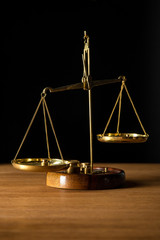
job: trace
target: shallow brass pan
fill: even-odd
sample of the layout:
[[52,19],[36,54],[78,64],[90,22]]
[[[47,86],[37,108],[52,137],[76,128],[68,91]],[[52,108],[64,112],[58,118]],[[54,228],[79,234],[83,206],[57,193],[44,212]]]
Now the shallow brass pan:
[[102,134],[98,134],[97,137],[98,141],[108,143],[141,143],[146,142],[149,136],[148,134],[144,134],[130,133],[108,133],[104,135]]
[[16,159],[11,162],[14,168],[15,167],[17,169],[22,170],[36,172],[54,172],[59,171],[65,169],[67,169],[69,166],[69,161],[67,161],[59,159],[40,158],[23,158],[21,159]]

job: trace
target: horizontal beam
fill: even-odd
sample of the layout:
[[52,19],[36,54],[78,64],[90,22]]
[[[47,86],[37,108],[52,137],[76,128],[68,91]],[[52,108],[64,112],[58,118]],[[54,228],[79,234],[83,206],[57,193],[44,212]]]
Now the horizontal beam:
[[[83,89],[83,83],[81,82],[82,83],[78,83],[64,86],[56,88],[46,87],[43,91],[42,93],[45,94],[48,90],[51,93],[67,91],[68,90],[72,90]],[[126,81],[126,78],[124,76],[120,76],[120,77],[114,79],[110,79],[100,80],[91,81],[90,85],[90,89],[91,88],[95,87],[109,84],[116,83],[124,81]],[[88,88],[87,90],[89,90]]]

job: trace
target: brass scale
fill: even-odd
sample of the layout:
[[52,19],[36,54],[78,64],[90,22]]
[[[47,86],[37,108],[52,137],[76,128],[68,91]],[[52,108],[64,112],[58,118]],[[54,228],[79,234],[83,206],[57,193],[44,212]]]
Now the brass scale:
[[[48,186],[65,189],[105,189],[118,187],[124,183],[125,179],[125,172],[121,169],[106,167],[95,167],[93,164],[93,155],[92,132],[92,101],[91,96],[92,88],[98,86],[114,83],[121,82],[121,88],[103,133],[97,135],[98,141],[106,143],[139,143],[146,142],[149,136],[146,132],[143,126],[130,95],[126,86],[126,80],[125,76],[121,76],[115,79],[99,80],[93,82],[90,73],[90,57],[89,38],[85,30],[84,35],[84,48],[82,56],[83,64],[83,73],[82,82],[53,89],[50,87],[45,88],[41,94],[40,100],[29,125],[19,147],[12,163],[13,166],[18,169],[28,171],[43,172],[47,172],[46,183]],[[46,99],[47,93],[54,93],[69,90],[75,90],[78,89],[82,89],[88,91],[89,117],[90,146],[90,163],[81,163],[77,160],[64,160],[50,113],[47,104]],[[17,157],[32,125],[39,109],[42,104],[43,109],[44,123],[48,156],[47,158],[26,158],[18,159]],[[127,94],[143,132],[143,134],[133,133],[119,133],[121,110],[122,93],[124,89]],[[48,136],[47,123],[47,119],[47,115],[53,132],[60,155],[60,159],[51,158],[50,153],[50,148]],[[117,129],[116,133],[107,133],[107,130],[117,105],[119,105],[118,116]]]

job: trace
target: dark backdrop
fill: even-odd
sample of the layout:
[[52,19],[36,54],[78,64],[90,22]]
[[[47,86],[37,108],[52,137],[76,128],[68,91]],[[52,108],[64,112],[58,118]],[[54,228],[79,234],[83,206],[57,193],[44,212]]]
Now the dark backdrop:
[[[49,86],[53,88],[81,81],[82,71],[83,32],[85,29],[90,37],[91,61],[91,75],[94,80],[99,79],[114,78],[124,74],[127,78],[127,86],[145,128],[150,137],[145,144],[109,144],[101,143],[96,140],[96,134],[103,131],[120,89],[120,83],[96,88],[92,90],[93,108],[93,128],[94,162],[160,162],[159,143],[159,132],[160,112],[159,108],[160,92],[159,76],[160,70],[160,19],[159,15],[160,7],[159,1],[94,1],[75,2],[73,6],[68,0],[65,4],[60,1],[55,5],[40,4],[36,5],[12,5],[2,8],[3,17],[1,23],[2,42],[1,46],[2,58],[1,73],[3,73],[1,81],[1,103],[2,109],[1,113],[2,123],[2,155],[1,162],[10,162],[14,157],[40,98],[43,88]],[[89,161],[88,99],[87,92],[79,90],[53,94],[48,94],[46,98],[53,120],[55,128],[62,150],[65,159],[77,159],[81,161]],[[43,121],[42,108],[40,110],[28,136],[20,152],[19,157],[43,157],[47,156]],[[124,132],[142,132],[131,106],[125,94],[122,100],[122,112],[120,130]],[[59,157],[54,138],[48,126],[51,152],[52,157]],[[117,112],[115,112],[109,131],[116,131]]]

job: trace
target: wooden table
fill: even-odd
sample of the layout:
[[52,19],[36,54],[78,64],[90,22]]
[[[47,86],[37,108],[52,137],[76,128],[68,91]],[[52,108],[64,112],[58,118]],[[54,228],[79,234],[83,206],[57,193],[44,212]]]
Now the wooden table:
[[[149,239],[160,240],[160,164],[111,164],[108,166],[121,168],[125,170],[127,179],[125,184],[122,188],[109,190],[86,191],[74,190],[60,190],[45,186],[45,173],[32,173],[15,170],[11,165],[0,165],[0,239],[4,240],[9,239],[23,240],[57,239],[105,239],[109,240],[116,239],[130,240]],[[107,166],[104,163],[100,166]]]

